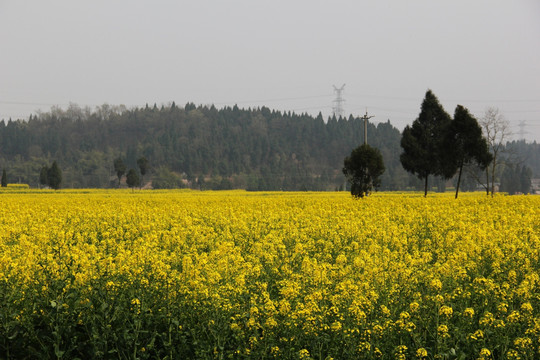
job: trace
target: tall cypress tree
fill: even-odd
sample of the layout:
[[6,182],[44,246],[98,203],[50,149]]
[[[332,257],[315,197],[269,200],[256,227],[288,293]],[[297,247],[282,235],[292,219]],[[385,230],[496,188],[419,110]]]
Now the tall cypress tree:
[[49,169],[47,166],[43,166],[41,169],[39,176],[39,183],[44,186],[48,186],[48,177]]
[[524,165],[523,165],[521,170],[520,177],[520,192],[524,194],[528,194],[530,192],[531,188],[531,179],[532,173],[531,169]]
[[456,168],[455,163],[445,161],[444,150],[444,136],[451,122],[451,117],[443,108],[439,101],[432,91],[428,90],[422,103],[421,107],[421,111],[417,119],[413,122],[412,126],[407,126],[402,133],[401,145],[403,152],[400,157],[401,164],[406,171],[412,173],[425,182],[425,189],[424,196],[427,196],[428,186],[428,178],[430,175],[441,176],[445,178],[450,178],[455,174]]
[[[143,156],[137,160],[137,164],[139,168],[141,176],[141,184],[144,180],[143,179],[147,172],[148,168],[148,160]],[[143,183],[142,185],[144,185]],[[174,103],[173,104],[174,106]]]
[[457,199],[464,165],[475,163],[483,170],[488,166],[492,159],[486,139],[482,135],[482,130],[478,122],[469,112],[465,107],[458,105],[455,110],[454,116],[445,138],[445,161],[451,163],[453,162],[459,171],[458,180],[456,188],[455,198]]
[[1,180],[1,187],[7,187],[7,176],[6,171],[7,170],[3,169]]
[[120,187],[121,181],[122,176],[125,174],[127,168],[125,164],[121,158],[118,158],[114,160],[114,169],[117,175],[118,179],[118,187]]
[[48,183],[51,188],[57,190],[59,189],[62,182],[62,173],[56,161],[55,160],[48,171]]

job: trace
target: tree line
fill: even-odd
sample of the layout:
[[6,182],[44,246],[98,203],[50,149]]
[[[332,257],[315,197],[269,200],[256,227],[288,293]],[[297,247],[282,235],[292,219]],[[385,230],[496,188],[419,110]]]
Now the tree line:
[[[213,106],[199,106],[189,103],[182,107],[173,103],[166,106],[148,106],[130,109],[120,106],[103,105],[92,110],[72,104],[65,110],[58,108],[32,116],[27,120],[10,120],[0,123],[0,166],[8,170],[9,181],[26,183],[36,187],[40,185],[40,171],[55,160],[62,171],[62,187],[75,188],[110,188],[118,186],[118,177],[114,165],[116,159],[121,159],[126,167],[126,176],[131,168],[139,178],[139,187],[144,182],[155,188],[188,187],[199,189],[222,189],[241,188],[251,190],[339,190],[345,187],[345,177],[342,171],[343,159],[362,142],[364,131],[362,118],[352,116],[323,119],[322,115],[315,116],[271,110],[267,107],[242,109],[236,106],[219,109]],[[368,123],[369,144],[380,150],[386,170],[381,177],[380,190],[421,189],[425,183],[406,171],[400,162],[402,133],[388,121],[376,124]],[[537,144],[518,144],[519,151],[528,151],[532,159],[540,154]],[[448,181],[437,175],[431,185],[443,190]],[[472,188],[472,176],[467,173],[462,180],[464,189]],[[147,159],[146,174],[142,173],[136,161],[142,158]],[[534,175],[540,173],[540,169],[527,163]],[[495,177],[500,178],[503,172],[501,167]]]
[[[91,187],[117,187],[117,180],[113,161],[120,157],[128,168],[138,169],[137,160],[142,157],[148,159],[149,167],[145,181],[152,181],[152,187],[190,187],[204,189],[244,188],[251,190],[335,190],[343,187],[345,182],[340,167],[343,157],[363,138],[363,121],[356,117],[323,119],[322,115],[316,116],[271,110],[265,107],[254,109],[241,109],[236,106],[218,109],[213,106],[196,106],[190,103],[181,108],[173,103],[166,107],[149,106],[128,110],[124,108],[108,106],[89,111],[72,106],[66,110],[54,108],[49,112],[33,116],[27,121],[8,121],[6,125],[0,121],[0,164],[9,169],[11,179],[39,186],[39,172],[44,165],[56,160],[63,170],[63,186],[76,188]],[[383,179],[383,187],[389,191],[414,186],[414,180],[402,169],[398,159],[400,132],[388,122],[368,125],[369,140],[383,150],[388,170]]]

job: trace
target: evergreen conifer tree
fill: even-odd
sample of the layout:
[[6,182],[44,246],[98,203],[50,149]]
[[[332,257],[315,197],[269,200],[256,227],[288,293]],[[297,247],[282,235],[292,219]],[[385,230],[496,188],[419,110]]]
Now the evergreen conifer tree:
[[523,165],[521,170],[520,177],[520,192],[524,194],[526,194],[530,193],[532,184],[531,179],[532,173],[531,169],[524,165]]
[[49,170],[47,166],[43,166],[41,169],[39,176],[39,183],[43,186],[48,186],[48,174]]
[[7,187],[7,176],[6,171],[7,170],[3,169],[1,180],[1,187]]
[[62,182],[62,173],[56,161],[52,161],[54,162],[48,170],[48,185],[53,189],[57,190],[59,189]]
[[455,174],[456,168],[454,162],[445,162],[443,154],[445,150],[443,144],[443,139],[451,121],[450,115],[445,111],[437,98],[430,89],[428,90],[421,106],[421,111],[418,118],[413,122],[412,126],[407,126],[402,133],[401,145],[403,152],[400,157],[401,164],[405,170],[416,175],[420,179],[424,180],[424,196],[427,196],[428,186],[428,178],[430,175],[441,176],[444,178],[450,178]]
[[139,177],[135,169],[130,169],[127,174],[126,179],[127,186],[133,189],[135,186],[139,185]]
[[120,158],[118,158],[114,160],[114,169],[117,175],[118,179],[118,187],[120,187],[121,179],[124,174],[125,174],[126,170],[126,166],[122,159]]
[[139,168],[141,176],[141,183],[145,182],[144,181],[144,177],[146,174],[148,170],[148,160],[143,156],[137,160],[137,164]]
[[469,112],[465,107],[458,105],[455,110],[454,118],[451,123],[446,134],[443,155],[444,162],[454,163],[459,172],[456,188],[455,198],[457,199],[464,166],[474,162],[483,170],[488,166],[492,159],[486,139],[482,135],[482,129],[475,118]]

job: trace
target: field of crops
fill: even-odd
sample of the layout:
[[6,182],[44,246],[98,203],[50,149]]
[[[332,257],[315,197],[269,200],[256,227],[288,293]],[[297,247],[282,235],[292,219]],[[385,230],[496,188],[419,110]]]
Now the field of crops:
[[540,196],[461,195],[457,201],[451,195],[377,194],[358,201],[343,193],[288,193],[119,191],[55,192],[20,190],[0,193],[0,359],[44,358],[215,359],[534,359],[540,357]]

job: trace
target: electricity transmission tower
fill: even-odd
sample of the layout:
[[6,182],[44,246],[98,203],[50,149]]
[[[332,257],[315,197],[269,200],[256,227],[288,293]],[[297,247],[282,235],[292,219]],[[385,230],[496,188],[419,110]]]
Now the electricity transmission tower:
[[525,131],[525,126],[526,128],[527,124],[525,121],[520,121],[518,127],[519,125],[520,131],[519,129],[519,134],[520,140],[525,140],[525,134],[529,132]]
[[333,113],[336,118],[343,117],[344,115],[343,103],[345,102],[342,95],[344,90],[345,84],[344,84],[339,88],[338,88],[334,85],[333,85],[336,96],[335,100],[333,102],[334,104],[333,109]]

